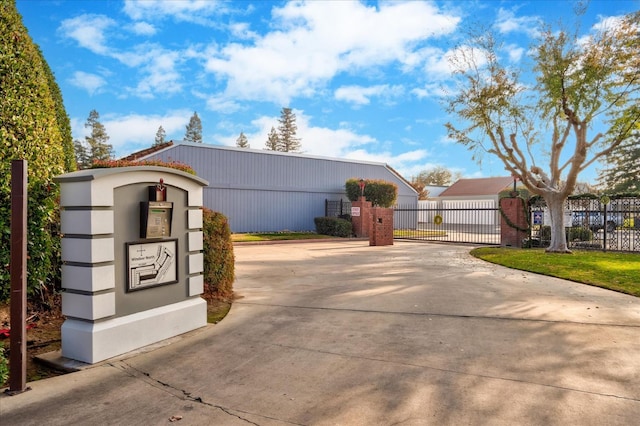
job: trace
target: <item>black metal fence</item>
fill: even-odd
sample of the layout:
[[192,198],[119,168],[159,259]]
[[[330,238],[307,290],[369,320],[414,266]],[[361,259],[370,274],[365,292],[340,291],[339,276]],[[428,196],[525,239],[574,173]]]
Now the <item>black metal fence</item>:
[[[421,202],[417,205],[398,205],[394,207],[394,238],[399,239],[497,245],[501,243],[500,214],[497,203],[491,200],[477,201],[460,201],[431,201]],[[565,211],[565,223],[568,248],[630,252],[640,252],[640,197],[619,197],[606,200],[588,198],[567,200]],[[530,205],[531,232],[528,241],[530,245],[543,247],[548,246],[551,234],[549,225],[550,221],[546,206],[542,200]],[[337,217],[351,214],[351,202],[341,200],[333,201],[325,200],[325,215]]]
[[[564,223],[566,230],[567,243],[570,248],[592,250],[635,252],[640,252],[640,198],[634,197],[619,197],[610,199],[596,199],[588,198],[567,200],[565,207]],[[542,200],[531,205],[532,220],[531,245],[548,246],[551,232],[549,227],[550,221],[546,206]]]
[[399,205],[395,207],[394,225],[395,229],[394,234],[395,238],[399,239],[484,244],[500,244],[500,212],[493,201],[452,201],[450,202],[422,202],[418,206],[412,205],[405,206]]

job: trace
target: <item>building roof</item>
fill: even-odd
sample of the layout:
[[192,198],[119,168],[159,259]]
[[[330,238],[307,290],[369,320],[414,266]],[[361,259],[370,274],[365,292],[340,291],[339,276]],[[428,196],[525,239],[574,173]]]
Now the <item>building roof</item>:
[[169,147],[173,145],[173,141],[169,141],[162,144],[150,147],[133,153],[125,157],[121,158],[121,160],[128,161],[135,161],[141,159],[154,153]]
[[[216,145],[204,143],[197,143],[181,141],[172,141],[167,144],[158,147],[143,154],[144,150],[138,153],[132,154],[136,156],[135,160],[143,160],[152,157],[156,158],[164,153],[182,148],[189,148],[208,151],[233,152],[241,154],[256,154],[262,156],[266,156],[285,157],[310,160],[328,161],[338,163],[344,163],[356,165],[366,165],[380,167],[385,169],[405,185],[407,190],[413,194],[417,194],[417,192],[407,180],[389,165],[385,163],[314,155],[296,152],[282,152],[263,149],[241,148],[237,147]],[[198,171],[190,162],[178,155],[173,155],[173,158],[188,164]],[[202,158],[206,156],[206,152],[197,157]],[[210,183],[214,181],[214,179],[209,178]],[[348,177],[358,177],[358,174]]]
[[468,179],[460,179],[440,194],[439,197],[458,196],[479,196],[486,195],[495,196],[508,187],[513,184],[513,177],[508,176],[506,177],[497,177]]

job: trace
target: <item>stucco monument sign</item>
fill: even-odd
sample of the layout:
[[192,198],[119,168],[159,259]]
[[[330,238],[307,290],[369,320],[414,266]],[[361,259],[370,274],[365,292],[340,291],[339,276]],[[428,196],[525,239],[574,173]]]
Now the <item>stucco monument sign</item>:
[[67,318],[62,327],[62,356],[87,363],[95,363],[206,325],[206,302],[199,296],[203,291],[203,253],[202,211],[203,189],[208,183],[198,177],[170,168],[145,166],[83,170],[63,175],[55,179],[61,184],[62,276],[62,312]]

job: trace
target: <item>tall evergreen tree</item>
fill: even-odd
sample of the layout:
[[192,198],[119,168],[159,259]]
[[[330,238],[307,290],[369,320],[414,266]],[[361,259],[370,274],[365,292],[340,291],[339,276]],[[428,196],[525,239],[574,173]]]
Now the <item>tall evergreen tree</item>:
[[155,136],[155,140],[153,146],[157,146],[161,145],[165,143],[166,133],[162,126],[159,126]]
[[281,112],[281,116],[279,120],[279,126],[278,128],[280,144],[278,148],[279,151],[288,152],[295,152],[300,150],[301,146],[301,139],[296,137],[297,130],[296,117],[290,108],[282,108]]
[[184,139],[185,141],[190,142],[202,143],[202,125],[201,121],[196,112],[195,111],[186,127],[186,131]]
[[[52,178],[65,171],[63,140],[57,119],[56,103],[53,98],[47,74],[39,51],[27,32],[13,0],[1,0],[0,5],[0,201],[0,255],[0,265],[9,265],[10,251],[10,198],[11,160],[27,159],[29,196],[28,205],[28,249],[27,279],[29,294],[46,293],[45,286],[54,286],[59,276],[59,269],[54,267],[59,255],[57,239],[53,237],[51,229],[56,225],[53,220],[57,207],[55,201],[58,195]],[[6,300],[10,291],[9,275],[3,266],[0,272],[0,300]]]
[[242,131],[236,141],[236,146],[242,148],[249,148],[250,146],[247,138]]
[[599,182],[608,192],[620,193],[627,192],[640,192],[640,131],[636,131],[633,135],[621,144],[606,157],[607,167],[600,173]]
[[81,169],[85,169],[91,167],[91,161],[89,152],[86,146],[79,140],[74,140],[73,145],[74,143],[74,154],[77,168]]
[[99,113],[95,110],[91,110],[84,128],[91,128],[91,135],[84,137],[89,147],[89,153],[90,161],[92,162],[96,160],[110,160],[113,156],[113,148],[111,144],[108,144],[109,137],[104,126],[99,120]]
[[280,143],[278,134],[275,129],[276,128],[272,127],[268,135],[268,138],[265,144],[265,149],[268,150],[278,151],[279,149]]

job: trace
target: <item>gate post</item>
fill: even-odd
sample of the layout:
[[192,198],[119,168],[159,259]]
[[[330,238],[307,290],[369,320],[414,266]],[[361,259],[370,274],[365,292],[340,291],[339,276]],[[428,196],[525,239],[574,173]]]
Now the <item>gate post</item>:
[[351,212],[353,229],[354,234],[358,237],[364,238],[369,237],[371,232],[372,218],[372,203],[366,200],[365,196],[361,196],[357,201],[352,202],[352,208]]
[[499,204],[501,215],[501,246],[508,247],[522,248],[522,243],[528,234],[527,212],[525,210],[525,202],[522,198],[517,197],[513,198],[504,198],[500,199]]
[[376,207],[372,209],[372,229],[370,237],[370,246],[374,246],[393,245],[393,234],[394,226],[393,222],[394,214],[394,210],[390,208]]

